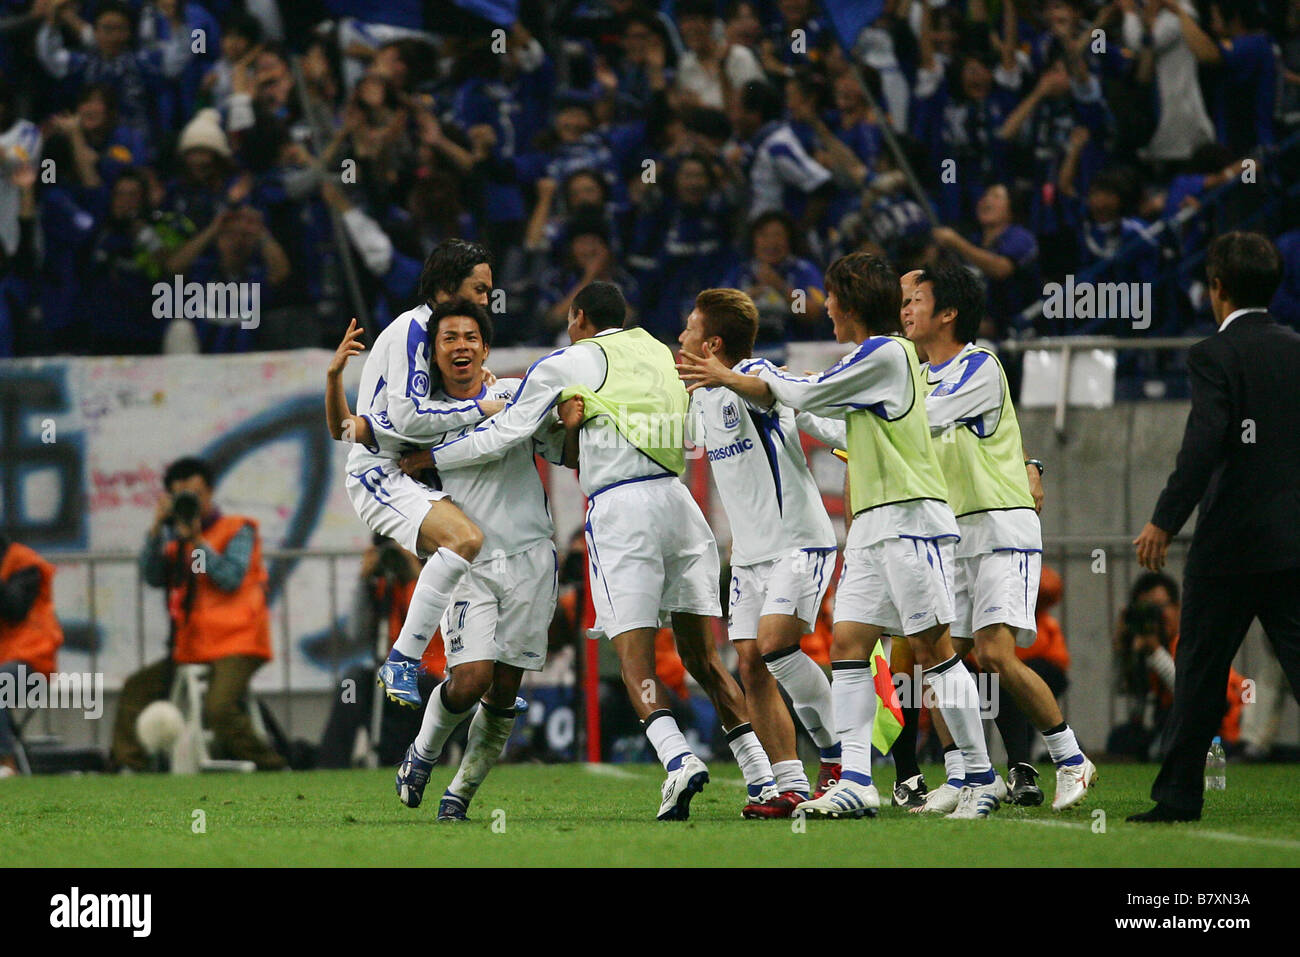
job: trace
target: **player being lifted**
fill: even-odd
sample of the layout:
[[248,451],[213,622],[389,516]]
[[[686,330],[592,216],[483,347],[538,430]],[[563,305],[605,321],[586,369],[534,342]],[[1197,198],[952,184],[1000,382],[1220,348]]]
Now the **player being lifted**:
[[925,415],[923,382],[914,346],[899,334],[899,277],[883,259],[856,252],[834,262],[826,273],[827,305],[838,341],[855,343],[855,350],[819,375],[793,376],[762,364],[750,376],[734,372],[712,357],[683,358],[684,374],[704,384],[724,385],[760,405],[775,399],[796,409],[845,419],[852,518],[836,600],[832,649],[832,697],[843,766],[840,781],[821,797],[800,805],[803,814],[830,817],[875,816],[880,800],[871,778],[871,737],[876,699],[869,658],[876,641],[889,634],[904,634],[965,760],[966,785],[956,817],[975,817],[983,796],[1006,797],[1005,783],[992,769],[985,746],[974,680],[953,651],[948,625],[953,621],[952,568],[957,529]]
[[[1004,372],[995,354],[973,343],[984,313],[982,292],[973,274],[956,263],[941,262],[917,274],[901,313],[904,332],[927,357],[922,369],[928,394],[925,403],[935,447],[961,537],[956,547],[953,646],[963,658],[973,649],[981,670],[995,675],[1042,735],[1058,773],[1053,809],[1062,810],[1079,803],[1098,776],[1095,768],[1082,752],[1047,684],[1015,655],[1016,645],[1027,647],[1036,640],[1035,610],[1042,554],[1041,527],[1026,472],[1021,435]],[[943,789],[932,792],[925,810],[944,810],[930,805],[938,800]]]
[[450,595],[482,547],[483,533],[451,500],[448,494],[404,474],[397,463],[400,455],[446,431],[477,422],[505,405],[494,400],[434,402],[429,398],[436,385],[429,359],[427,324],[433,304],[461,297],[486,307],[493,277],[486,248],[460,240],[447,240],[437,245],[426,262],[419,282],[423,304],[396,317],[376,339],[364,366],[358,389],[357,414],[349,413],[340,378],[348,359],[365,349],[354,319],[327,372],[326,408],[331,437],[355,442],[348,458],[346,488],[355,510],[368,527],[427,560],[420,574],[398,639],[379,673],[379,682],[392,700],[416,708],[422,703],[416,683],[420,659],[450,601]]
[[684,469],[683,428],[688,396],[677,376],[671,351],[640,328],[622,329],[627,306],[617,285],[596,281],[578,292],[568,313],[571,344],[533,363],[507,409],[464,437],[432,449],[432,462],[443,473],[499,458],[514,444],[530,439],[539,423],[562,398],[582,397],[560,413],[572,430],[566,448],[566,464],[577,464],[588,505],[585,524],[596,629],[613,639],[630,699],[667,774],[658,815],[661,820],[685,820],[691,799],[708,781],[708,768],[691,750],[667,706],[667,694],[655,675],[654,640],[662,611],[670,612],[682,662],[713,702],[748,783],[765,784],[773,780],[769,761],[748,723],[743,695],[720,661],[709,632],[708,619],[719,614],[719,562],[714,538],[697,505],[678,478]]
[[[796,753],[794,727],[776,682],[791,696],[797,714],[821,752],[819,793],[838,780],[840,747],[834,728],[830,683],[821,668],[800,649],[800,638],[811,630],[834,569],[837,548],[834,531],[799,442],[798,426],[836,447],[843,444],[843,424],[799,413],[776,402],[767,408],[756,407],[725,387],[691,388],[688,437],[707,448],[713,476],[733,531],[728,631],[737,655],[751,721],[772,763],[778,795],[763,803],[753,802],[743,810],[746,817],[784,818],[809,797],[809,783]],[[746,293],[733,289],[707,289],[698,295],[679,340],[684,356],[712,355],[738,372],[746,373],[759,361],[751,359],[758,323],[757,307]]]

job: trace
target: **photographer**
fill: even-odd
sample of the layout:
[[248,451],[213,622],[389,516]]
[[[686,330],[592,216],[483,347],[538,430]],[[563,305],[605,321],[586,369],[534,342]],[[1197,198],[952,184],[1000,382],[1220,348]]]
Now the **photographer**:
[[[1139,576],[1132,586],[1129,603],[1123,611],[1116,634],[1115,649],[1119,666],[1120,690],[1130,697],[1129,721],[1111,730],[1107,745],[1107,753],[1131,757],[1141,761],[1161,759],[1168,747],[1164,732],[1173,694],[1180,611],[1178,584],[1164,573],[1150,572]],[[1242,678],[1236,671],[1230,671],[1224,715],[1219,734],[1228,746],[1238,739],[1242,701]],[[1146,716],[1150,709],[1153,713],[1149,723]]]
[[[348,671],[343,679],[353,681],[354,695],[341,695],[332,707],[321,742],[316,766],[323,768],[350,768],[358,729],[371,726],[374,712],[374,671],[383,660],[400,633],[421,568],[419,559],[385,536],[375,533],[370,547],[363,554],[353,599],[348,638],[363,657],[363,663]],[[401,761],[406,748],[420,728],[422,711],[400,705],[382,696],[378,742],[373,742],[380,765],[396,765]],[[419,675],[418,686],[425,701],[446,673],[446,661],[440,636],[431,639],[422,658],[423,673]]]
[[144,769],[148,760],[135,734],[136,717],[150,702],[168,697],[177,664],[210,664],[211,671],[203,718],[214,734],[216,748],[229,758],[254,761],[260,771],[283,769],[286,761],[255,733],[243,701],[253,675],[272,655],[261,545],[256,522],[248,517],[222,514],[212,503],[212,472],[206,461],[185,457],[168,466],[163,482],[167,494],[161,496],[139,560],[142,578],[154,587],[166,588],[171,628],[169,657],[130,675],[123,687],[113,734],[112,763],[117,768]]

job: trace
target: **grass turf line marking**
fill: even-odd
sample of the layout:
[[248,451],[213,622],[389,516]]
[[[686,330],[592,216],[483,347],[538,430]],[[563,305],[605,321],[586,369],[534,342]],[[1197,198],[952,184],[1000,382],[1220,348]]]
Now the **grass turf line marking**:
[[638,779],[643,776],[638,775],[610,764],[596,764],[588,763],[582,766],[585,771],[590,773],[613,778],[624,779]]
[[[1172,833],[1187,837],[1196,837],[1240,843],[1246,843],[1288,849],[1300,849],[1300,841],[1296,841],[1278,838],[1267,838],[1236,834],[1229,832],[1180,829]],[[1090,825],[1086,823],[1000,817],[994,819],[1012,823],[1027,824],[1039,826],[1075,829],[1090,829]]]

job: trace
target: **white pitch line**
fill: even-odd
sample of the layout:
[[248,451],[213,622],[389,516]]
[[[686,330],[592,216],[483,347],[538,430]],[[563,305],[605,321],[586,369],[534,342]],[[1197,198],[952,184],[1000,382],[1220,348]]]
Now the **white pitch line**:
[[[1169,832],[1184,837],[1197,837],[1231,842],[1300,850],[1300,841],[1257,837],[1226,832],[1184,829]],[[1013,823],[1072,829],[1090,829],[1090,825],[1085,823],[1021,818],[998,817],[993,819]]]
[[639,779],[640,776],[616,766],[608,764],[594,764],[588,763],[583,766],[587,772],[607,777],[623,779]]

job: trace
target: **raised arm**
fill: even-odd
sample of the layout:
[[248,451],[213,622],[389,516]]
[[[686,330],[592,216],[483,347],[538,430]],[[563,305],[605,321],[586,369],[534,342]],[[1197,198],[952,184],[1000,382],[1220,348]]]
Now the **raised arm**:
[[763,359],[749,367],[766,385],[777,400],[794,409],[839,419],[854,411],[868,408],[898,398],[903,376],[910,376],[900,343],[891,336],[875,336],[867,339],[856,349],[822,373],[796,377],[780,370]]

